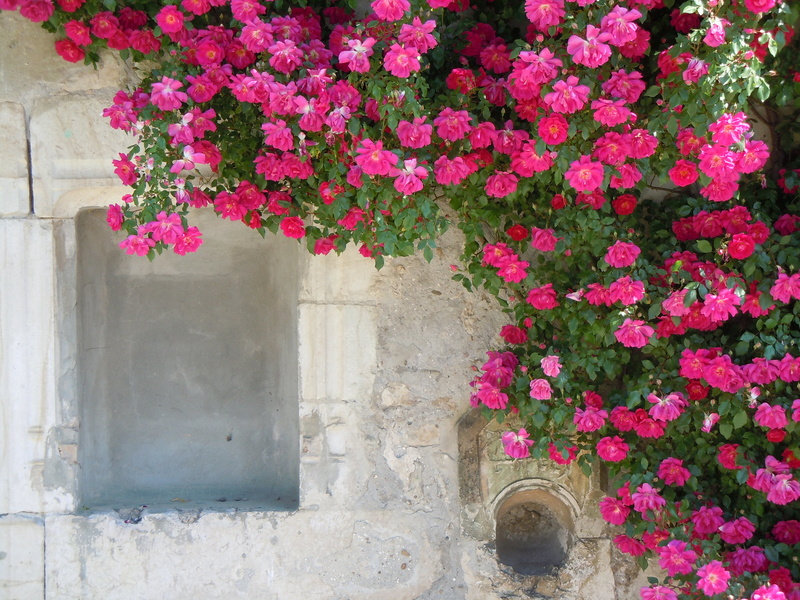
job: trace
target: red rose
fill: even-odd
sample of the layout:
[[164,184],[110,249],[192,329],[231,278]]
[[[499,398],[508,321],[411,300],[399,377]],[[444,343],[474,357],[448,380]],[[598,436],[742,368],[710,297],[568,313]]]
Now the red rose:
[[612,206],[616,213],[621,216],[629,215],[633,213],[636,207],[637,203],[636,197],[630,194],[622,194],[612,201]]
[[567,205],[567,202],[564,196],[560,194],[556,194],[551,201],[551,207],[556,210],[564,209]]
[[701,384],[699,380],[690,380],[686,387],[687,394],[690,400],[696,400],[705,399],[708,395],[710,388]]
[[774,428],[768,431],[766,436],[769,441],[775,443],[779,443],[783,441],[786,435],[786,431],[784,429]]
[[518,224],[511,226],[507,231],[509,237],[516,241],[521,241],[527,238],[529,234],[528,229]]
[[69,62],[76,63],[84,59],[86,53],[79,46],[69,39],[55,41],[55,50],[63,59]]
[[500,335],[507,344],[523,344],[529,339],[526,331],[520,327],[512,325],[504,325],[500,331]]
[[729,254],[732,258],[741,260],[745,259],[751,255],[755,248],[755,243],[753,239],[749,234],[744,233],[740,233],[734,235],[731,241],[728,245],[728,250]]
[[286,217],[280,222],[280,227],[286,237],[295,238],[302,238],[306,234],[303,220],[299,217]]

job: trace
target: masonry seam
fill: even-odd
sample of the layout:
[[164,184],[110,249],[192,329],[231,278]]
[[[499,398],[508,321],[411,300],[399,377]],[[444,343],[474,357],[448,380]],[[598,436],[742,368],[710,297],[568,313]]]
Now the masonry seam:
[[26,110],[25,121],[26,132],[25,130],[26,144],[27,172],[29,211],[29,216],[35,215],[33,180],[33,174],[32,149],[30,127],[30,120]]

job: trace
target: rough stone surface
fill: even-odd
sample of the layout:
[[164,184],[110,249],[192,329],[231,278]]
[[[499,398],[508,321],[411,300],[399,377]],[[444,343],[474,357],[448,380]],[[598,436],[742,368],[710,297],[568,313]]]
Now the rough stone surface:
[[29,211],[29,194],[28,173],[29,169],[26,127],[24,106],[15,102],[0,102],[0,121],[3,125],[0,129],[0,155],[4,159],[0,164],[0,215],[7,216],[18,216],[27,215]]
[[[99,114],[128,75],[123,64],[108,56],[98,70],[65,63],[53,54],[51,37],[17,15],[2,10],[0,22],[0,174],[0,358],[0,473],[0,596],[23,600],[154,600],[166,597],[352,600],[490,600],[508,598],[575,600],[636,599],[643,575],[610,548],[611,533],[598,517],[594,502],[602,491],[601,479],[587,480],[574,471],[532,461],[509,461],[498,451],[499,432],[468,408],[469,381],[506,320],[487,296],[469,292],[451,280],[450,264],[457,262],[462,238],[454,231],[444,236],[431,264],[418,257],[390,259],[379,273],[355,251],[339,257],[298,257],[297,365],[284,369],[298,384],[299,509],[242,511],[229,506],[195,507],[177,498],[167,510],[121,503],[107,510],[91,510],[83,504],[81,456],[87,434],[81,411],[92,411],[80,389],[81,349],[78,308],[81,293],[75,217],[81,208],[115,203],[124,191],[114,179],[111,162],[128,142],[109,129]],[[571,540],[564,566],[548,576],[522,576],[497,560],[493,540],[498,506],[520,492],[552,498]],[[16,194],[27,200],[29,176],[34,180],[32,216]],[[19,149],[31,146],[31,163]]]

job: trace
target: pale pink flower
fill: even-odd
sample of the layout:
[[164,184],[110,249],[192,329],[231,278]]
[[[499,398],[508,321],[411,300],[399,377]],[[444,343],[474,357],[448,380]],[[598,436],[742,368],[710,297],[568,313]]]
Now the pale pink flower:
[[[787,600],[787,597],[782,590],[777,584],[772,584],[768,586],[764,585],[755,590],[749,600]],[[795,585],[795,591],[797,590],[796,583]],[[793,598],[797,595],[794,593]]]
[[552,396],[552,389],[549,382],[547,380],[539,378],[531,381],[530,386],[530,397],[539,400],[549,400]]
[[592,161],[591,157],[583,155],[578,160],[571,163],[564,176],[573,188],[580,192],[590,192],[600,187],[602,183],[604,175],[603,165],[599,162]]
[[791,474],[779,474],[774,476],[774,482],[767,492],[767,500],[776,504],[785,505],[800,499],[800,483],[792,478]]
[[529,439],[529,433],[522,427],[518,432],[508,431],[502,434],[501,439],[505,453],[512,458],[519,459],[530,456],[530,446],[534,445],[534,440]]
[[700,160],[699,167],[702,172],[710,178],[722,181],[735,181],[739,176],[736,170],[736,155],[729,149],[727,145],[717,144],[705,145],[700,149]]
[[549,355],[541,359],[541,367],[545,375],[549,377],[556,377],[560,374],[562,366],[557,355]]
[[614,333],[616,339],[622,344],[627,347],[641,348],[645,346],[654,333],[654,329],[650,326],[646,325],[644,321],[627,318]]

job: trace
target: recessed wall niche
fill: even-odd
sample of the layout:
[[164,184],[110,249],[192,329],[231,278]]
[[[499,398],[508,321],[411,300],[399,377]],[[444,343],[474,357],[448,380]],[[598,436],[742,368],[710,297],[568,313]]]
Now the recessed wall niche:
[[203,231],[205,242],[198,253],[182,257],[166,252],[151,262],[142,257],[128,256],[117,246],[122,237],[108,229],[103,209],[82,210],[76,218],[78,305],[78,386],[80,409],[81,505],[93,509],[146,505],[157,508],[215,504],[224,507],[287,509],[296,508],[299,494],[299,447],[297,321],[299,255],[296,241],[270,235],[265,240],[241,224],[223,221],[208,211],[193,215],[193,222]]

